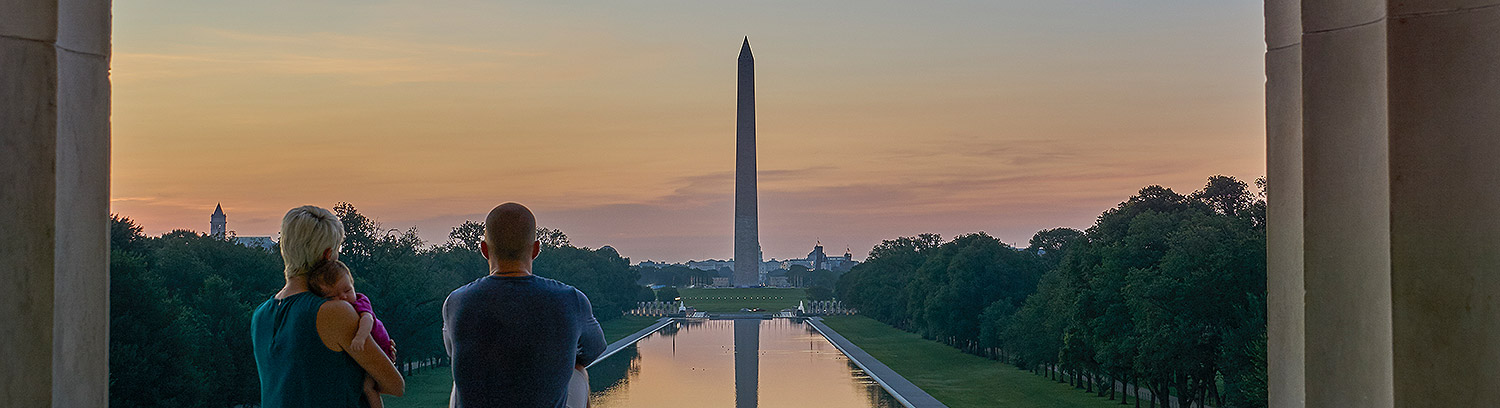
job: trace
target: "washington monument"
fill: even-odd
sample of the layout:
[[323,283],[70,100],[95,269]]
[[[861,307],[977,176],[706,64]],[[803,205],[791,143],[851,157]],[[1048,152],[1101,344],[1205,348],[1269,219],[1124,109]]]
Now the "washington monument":
[[738,58],[738,95],[735,206],[735,238],[733,286],[746,287],[759,285],[759,270],[761,254],[758,236],[758,225],[756,159],[756,134],[754,84],[754,60],[746,37]]

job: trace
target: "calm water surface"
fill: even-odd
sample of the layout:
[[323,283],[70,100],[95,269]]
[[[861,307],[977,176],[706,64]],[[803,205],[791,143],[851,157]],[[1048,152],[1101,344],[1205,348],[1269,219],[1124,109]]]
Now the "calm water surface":
[[798,320],[780,319],[737,319],[733,320],[678,320],[590,368],[591,396],[589,406],[603,408],[729,407],[742,408],[769,407],[864,408],[868,407],[895,408],[901,405],[809,325]]

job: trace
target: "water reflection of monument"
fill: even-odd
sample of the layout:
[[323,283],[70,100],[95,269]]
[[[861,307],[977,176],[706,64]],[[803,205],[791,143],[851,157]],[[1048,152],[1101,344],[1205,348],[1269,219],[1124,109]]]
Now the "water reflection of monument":
[[759,340],[761,319],[734,319],[733,324],[735,387],[736,408],[754,408],[758,406]]
[[[774,407],[863,408],[901,408],[900,404],[809,325],[797,319],[687,319],[669,323],[656,333],[645,337],[638,343],[591,367],[591,408]],[[759,395],[762,385],[769,392]]]

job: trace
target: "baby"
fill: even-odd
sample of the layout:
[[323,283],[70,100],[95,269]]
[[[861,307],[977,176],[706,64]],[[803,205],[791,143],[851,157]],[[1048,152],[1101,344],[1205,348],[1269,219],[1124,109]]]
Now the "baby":
[[[308,288],[316,295],[330,300],[337,299],[350,303],[359,314],[359,326],[350,346],[355,351],[362,351],[368,339],[372,338],[392,362],[396,361],[396,352],[393,343],[382,322],[374,317],[370,300],[363,294],[355,292],[352,282],[352,272],[343,262],[335,260],[321,264],[308,274]],[[371,408],[383,408],[383,403],[373,377],[367,376],[364,385],[365,398]]]

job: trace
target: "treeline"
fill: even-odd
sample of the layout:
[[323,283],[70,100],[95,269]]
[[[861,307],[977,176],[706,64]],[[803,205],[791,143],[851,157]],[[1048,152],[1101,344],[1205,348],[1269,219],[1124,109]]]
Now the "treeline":
[[[873,249],[868,260],[843,276],[836,291],[840,298],[864,315],[978,355],[995,358],[1096,394],[1115,398],[1117,384],[1132,384],[1137,397],[1142,386],[1150,391],[1149,405],[1166,404],[1169,395],[1179,398],[1181,406],[1258,407],[1266,406],[1265,335],[1265,193],[1252,193],[1246,184],[1231,177],[1213,176],[1203,189],[1185,196],[1159,186],[1150,186],[1099,216],[1096,224],[1084,231],[1062,228],[1039,231],[1025,248],[1013,248],[983,233],[965,235],[945,243],[935,233],[887,240]],[[1129,389],[1120,398],[1127,404]]]
[[[180,230],[149,238],[130,218],[112,216],[111,249],[110,405],[117,406],[226,407],[259,403],[259,383],[250,343],[249,322],[253,310],[281,289],[284,283],[279,247],[268,250],[240,245],[228,239]],[[488,274],[487,263],[477,251],[483,225],[471,221],[454,228],[447,243],[431,245],[420,240],[415,229],[389,231],[344,202],[333,208],[344,224],[346,236],[339,258],[353,269],[356,289],[368,295],[399,350],[398,363],[445,360],[441,337],[441,306],[449,291]],[[637,302],[654,296],[650,289],[634,284],[640,276],[611,248],[591,249],[572,246],[560,230],[542,229],[543,252],[534,265],[536,274],[574,285],[589,296],[599,320],[614,319]]]
[[695,269],[680,265],[668,265],[660,267],[635,266],[640,275],[640,284],[647,285],[653,285],[658,284],[673,287],[685,287],[693,285],[706,285],[711,284],[712,278],[718,276],[718,272]]

